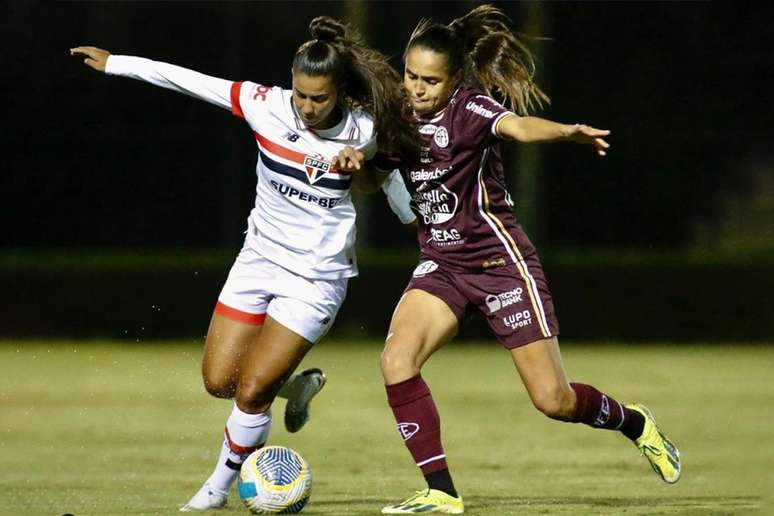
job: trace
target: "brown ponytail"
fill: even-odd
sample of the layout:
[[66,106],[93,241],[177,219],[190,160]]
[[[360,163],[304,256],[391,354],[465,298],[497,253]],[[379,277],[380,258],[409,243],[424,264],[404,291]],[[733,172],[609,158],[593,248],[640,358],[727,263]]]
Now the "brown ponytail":
[[461,71],[461,80],[467,84],[479,87],[489,95],[500,94],[514,112],[525,115],[532,109],[551,101],[534,82],[535,65],[532,53],[510,27],[510,19],[499,9],[490,5],[483,5],[473,9],[464,16],[454,20],[447,26],[423,19],[412,34],[405,52],[416,46],[422,47],[446,56],[450,77]]
[[300,46],[293,60],[293,70],[312,76],[327,76],[332,77],[348,107],[362,109],[374,117],[379,147],[381,151],[411,156],[419,155],[419,146],[416,134],[416,123],[406,100],[400,77],[383,54],[366,45],[358,32],[351,27],[329,17],[314,18],[308,27],[313,39]]

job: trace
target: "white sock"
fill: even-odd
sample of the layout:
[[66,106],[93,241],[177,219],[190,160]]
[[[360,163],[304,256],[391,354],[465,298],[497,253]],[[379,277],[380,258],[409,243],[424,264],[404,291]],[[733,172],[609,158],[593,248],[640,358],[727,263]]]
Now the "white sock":
[[211,489],[228,493],[239,472],[238,468],[252,451],[264,445],[268,438],[271,427],[271,411],[255,414],[249,414],[242,411],[235,404],[233,410],[226,423],[225,437],[215,469],[207,481]]

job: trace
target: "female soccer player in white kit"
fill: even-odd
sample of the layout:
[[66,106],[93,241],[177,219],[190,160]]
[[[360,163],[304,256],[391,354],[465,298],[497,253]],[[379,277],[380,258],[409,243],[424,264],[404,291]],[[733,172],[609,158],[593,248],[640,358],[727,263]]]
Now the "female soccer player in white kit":
[[[380,184],[347,155],[353,152],[369,160],[378,148],[412,153],[415,148],[414,124],[403,98],[399,78],[381,54],[364,45],[357,34],[330,18],[320,16],[309,24],[313,39],[300,46],[292,63],[292,91],[250,82],[234,82],[207,76],[181,67],[137,57],[113,55],[96,47],[76,47],[70,53],[84,55],[87,66],[108,74],[134,78],[199,98],[231,111],[248,122],[259,147],[257,196],[249,217],[246,239],[220,294],[206,338],[202,368],[204,384],[210,395],[236,400],[226,424],[224,442],[215,470],[191,500],[180,509],[184,512],[220,508],[226,504],[228,492],[246,456],[266,443],[271,425],[270,404],[310,348],[328,331],[346,294],[348,278],[357,275],[355,252],[355,214],[350,195],[351,185],[370,192]],[[392,181],[393,204],[400,204],[404,223],[411,220],[407,193],[401,182]],[[309,392],[297,407],[304,418]],[[302,376],[289,383],[304,390]],[[317,374],[317,390],[325,377]]]

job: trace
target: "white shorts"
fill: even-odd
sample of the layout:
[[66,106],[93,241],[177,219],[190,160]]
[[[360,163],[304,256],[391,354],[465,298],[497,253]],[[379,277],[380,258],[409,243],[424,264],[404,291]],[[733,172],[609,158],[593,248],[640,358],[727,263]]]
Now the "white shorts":
[[230,319],[249,324],[262,325],[266,315],[313,343],[323,337],[329,330],[346,295],[348,278],[329,280],[304,278],[266,259],[253,249],[245,246],[238,255],[220,294],[215,312]]

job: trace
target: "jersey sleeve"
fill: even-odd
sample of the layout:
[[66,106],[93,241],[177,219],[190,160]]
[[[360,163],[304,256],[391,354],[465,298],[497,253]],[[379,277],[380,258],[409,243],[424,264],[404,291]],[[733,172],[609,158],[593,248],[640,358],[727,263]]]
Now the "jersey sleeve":
[[490,97],[482,94],[473,94],[464,99],[457,108],[457,114],[455,122],[457,134],[462,135],[457,137],[461,144],[467,147],[478,147],[482,145],[490,145],[497,141],[499,137],[495,130],[498,122],[512,112]]
[[376,171],[383,174],[391,174],[396,169],[400,168],[401,164],[401,160],[396,156],[386,154],[382,152],[377,152],[371,162]]
[[375,156],[377,152],[378,148],[377,141],[377,137],[374,133],[371,138],[355,146],[356,149],[363,152],[365,161],[371,161]]
[[393,212],[396,214],[403,224],[408,224],[417,219],[410,207],[411,197],[399,172],[400,171],[394,170],[390,174],[385,180],[381,187],[387,197],[388,203]]
[[230,104],[232,112],[234,115],[245,119],[255,130],[259,129],[261,120],[265,118],[268,113],[273,106],[279,107],[282,102],[282,88],[267,86],[253,82],[246,81],[244,82],[234,82],[231,87],[230,94]]
[[122,76],[146,82],[200,99],[225,109],[232,109],[231,97],[232,81],[209,76],[183,67],[139,57],[116,55],[110,55],[107,60],[105,72],[110,75]]

